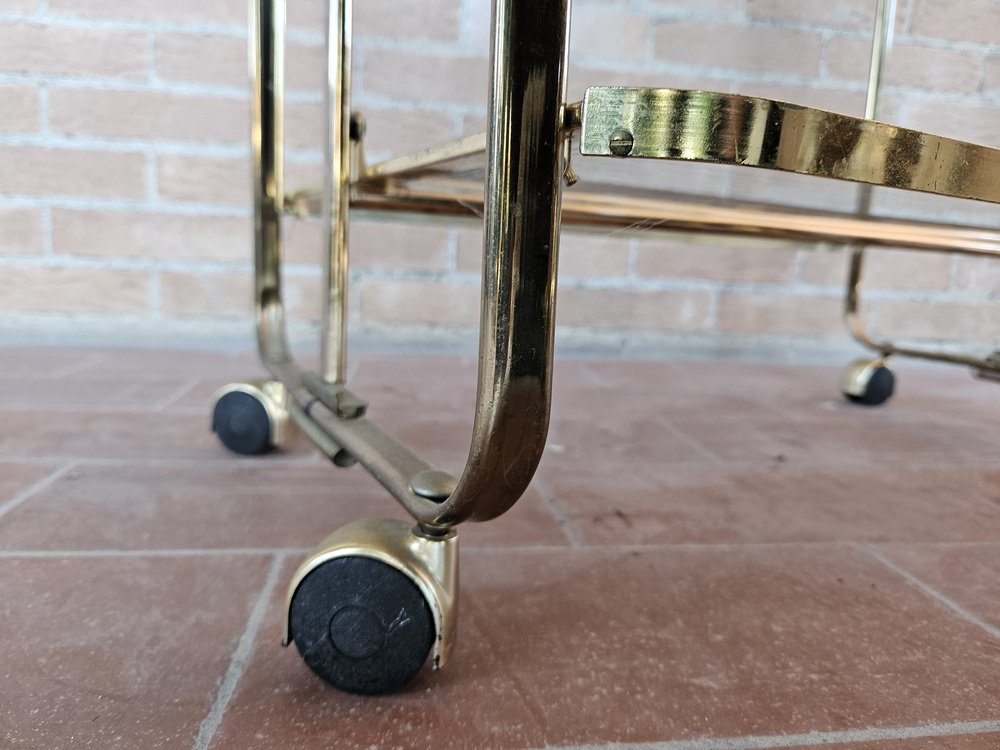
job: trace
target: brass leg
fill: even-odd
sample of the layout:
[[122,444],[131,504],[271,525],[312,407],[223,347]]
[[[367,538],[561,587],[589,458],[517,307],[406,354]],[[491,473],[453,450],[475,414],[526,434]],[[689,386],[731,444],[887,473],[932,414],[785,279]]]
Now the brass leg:
[[[993,377],[1000,372],[1000,363],[995,356],[983,358],[897,346],[887,341],[877,342],[872,338],[860,313],[860,300],[863,287],[863,276],[865,245],[851,245],[851,255],[845,294],[844,312],[845,322],[852,337],[862,345],[878,353],[879,357],[866,365],[861,360],[851,363],[844,375],[845,382],[849,381],[855,371],[883,367],[885,358],[895,354],[916,358],[960,364],[971,367],[986,377]],[[876,119],[879,109],[884,72],[886,54],[890,46],[895,15],[896,0],[878,0],[865,111],[865,119]],[[863,219],[869,217],[871,205],[871,185],[861,185],[859,193],[857,216]],[[843,390],[849,396],[858,394]]]
[[[876,20],[874,29],[864,118],[871,120],[877,117],[880,104],[885,67],[886,54],[890,48],[895,17],[896,0],[877,0]],[[845,299],[845,321],[851,334],[859,343],[884,355],[889,354],[868,335],[865,324],[859,314],[859,304],[862,282],[865,245],[852,245],[851,255]],[[856,214],[860,218],[868,218],[871,207],[871,187],[863,184],[859,190]]]
[[325,274],[327,294],[324,298],[321,340],[321,371],[326,381],[343,384],[346,380],[346,364],[349,188],[351,156],[350,117],[352,0],[336,0],[328,4],[326,114],[327,118],[326,169],[323,207],[326,236]]
[[481,307],[478,393],[473,440],[468,463],[454,493],[426,521],[449,524],[468,519],[485,521],[506,511],[526,489],[542,454],[548,430],[555,317],[555,296],[561,184],[564,169],[562,124],[565,98],[565,64],[568,40],[569,0],[549,0],[537,3],[520,0],[496,0],[494,5],[485,214],[483,295]]
[[298,422],[308,418],[379,480],[430,534],[466,520],[485,520],[498,516],[512,506],[528,486],[543,450],[548,428],[554,331],[556,270],[563,157],[564,77],[569,7],[568,0],[531,4],[518,0],[497,0],[495,7],[486,186],[483,295],[480,326],[480,365],[474,434],[465,470],[458,482],[433,469],[359,413],[345,414],[329,406],[333,398],[319,399],[318,386],[287,366],[272,369],[288,386],[295,403],[290,414]]
[[250,70],[252,78],[252,134],[255,270],[255,290],[258,345],[261,357],[265,364],[288,362],[291,358],[287,341],[285,317],[281,296],[281,230],[280,219],[283,207],[283,82],[285,7],[284,0],[255,0],[251,5],[251,19]]

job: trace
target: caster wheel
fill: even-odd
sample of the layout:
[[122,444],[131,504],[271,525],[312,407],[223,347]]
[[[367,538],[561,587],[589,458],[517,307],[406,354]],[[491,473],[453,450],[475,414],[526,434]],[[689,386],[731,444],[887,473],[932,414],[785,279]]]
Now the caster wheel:
[[876,360],[857,360],[851,363],[845,371],[842,380],[841,389],[845,397],[853,403],[869,406],[876,406],[885,403],[892,395],[894,391],[895,379],[893,372],[887,367],[882,359]]
[[224,389],[217,395],[212,420],[212,429],[227,448],[233,452],[243,455],[258,455],[268,452],[282,441],[287,414],[284,409],[284,391],[280,383],[268,382],[260,384],[235,384]]
[[408,576],[384,562],[361,556],[349,556],[332,559],[317,566],[300,582],[291,601],[289,616],[290,634],[306,664],[320,677],[341,690],[359,694],[381,694],[398,690],[414,677],[426,661],[436,636],[434,617],[422,592]]

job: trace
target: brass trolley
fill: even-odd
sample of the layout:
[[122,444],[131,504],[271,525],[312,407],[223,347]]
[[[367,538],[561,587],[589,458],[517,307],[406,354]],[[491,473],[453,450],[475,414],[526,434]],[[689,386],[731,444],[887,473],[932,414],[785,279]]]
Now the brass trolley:
[[[871,184],[1000,203],[1000,151],[875,121],[894,1],[879,0],[865,117],[858,118],[751,96],[674,89],[609,87],[589,88],[582,103],[565,101],[569,0],[494,0],[487,132],[371,166],[364,161],[364,119],[351,111],[351,0],[331,0],[328,18],[326,177],[324,189],[285,193],[282,179],[284,0],[251,0],[250,58],[253,87],[252,140],[257,334],[260,356],[272,380],[231,384],[218,393],[212,426],[227,447],[241,453],[261,453],[280,444],[290,418],[338,467],[360,463],[403,505],[416,522],[369,520],[352,523],[328,537],[300,567],[289,585],[284,644],[294,641],[307,664],[326,681],[354,693],[380,693],[397,689],[413,677],[430,657],[435,668],[445,665],[457,637],[458,523],[493,519],[509,509],[528,487],[542,454],[549,422],[558,246],[561,223],[602,227],[662,229],[845,243],[853,248],[844,309],[851,333],[875,355],[849,365],[841,389],[850,399],[874,405],[889,398],[894,382],[885,358],[900,355],[965,364],[983,376],[1000,380],[1000,360],[902,347],[870,337],[858,312],[865,246],[879,245],[987,256],[1000,254],[1000,230],[869,217]],[[477,396],[472,444],[460,478],[436,469],[366,418],[366,404],[346,388],[347,226],[351,209],[482,217],[485,226]],[[679,196],[574,188],[569,154],[578,130],[580,156],[685,160],[764,168],[864,183],[853,214],[794,210],[778,207],[697,203]],[[305,371],[290,354],[281,289],[282,216],[322,215],[326,232],[326,287],[319,372]]]

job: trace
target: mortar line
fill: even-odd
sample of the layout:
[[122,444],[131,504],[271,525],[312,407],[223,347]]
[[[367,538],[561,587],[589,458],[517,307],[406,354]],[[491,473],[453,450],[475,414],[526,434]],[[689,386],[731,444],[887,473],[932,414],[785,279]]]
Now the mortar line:
[[192,745],[192,750],[207,750],[211,744],[224,716],[225,712],[238,684],[248,665],[256,638],[266,614],[284,559],[284,554],[277,554],[273,559],[265,581],[254,604],[244,630],[232,655],[215,700],[211,708],[201,724],[197,735]]
[[995,639],[1000,640],[1000,627],[991,624],[967,610],[949,597],[938,591],[888,558],[868,544],[858,544],[857,548],[876,560],[901,577],[955,615],[971,624],[976,626]]
[[42,245],[42,255],[46,257],[53,257],[55,254],[54,244],[53,211],[52,206],[48,204],[44,204],[39,207],[39,212],[41,223]]
[[148,315],[151,320],[158,320],[163,318],[163,301],[162,278],[164,269],[156,267],[152,267],[147,270],[148,278]]

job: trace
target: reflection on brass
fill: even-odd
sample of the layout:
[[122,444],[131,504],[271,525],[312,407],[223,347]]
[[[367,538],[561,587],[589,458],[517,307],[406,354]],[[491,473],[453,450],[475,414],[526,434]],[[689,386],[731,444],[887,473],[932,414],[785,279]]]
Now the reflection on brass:
[[625,130],[634,138],[627,158],[656,158],[711,162],[766,168],[1000,203],[1000,150],[976,145],[867,120],[761,98],[713,92],[647,88],[601,87],[587,89],[583,105],[581,154],[615,156],[614,135]]

